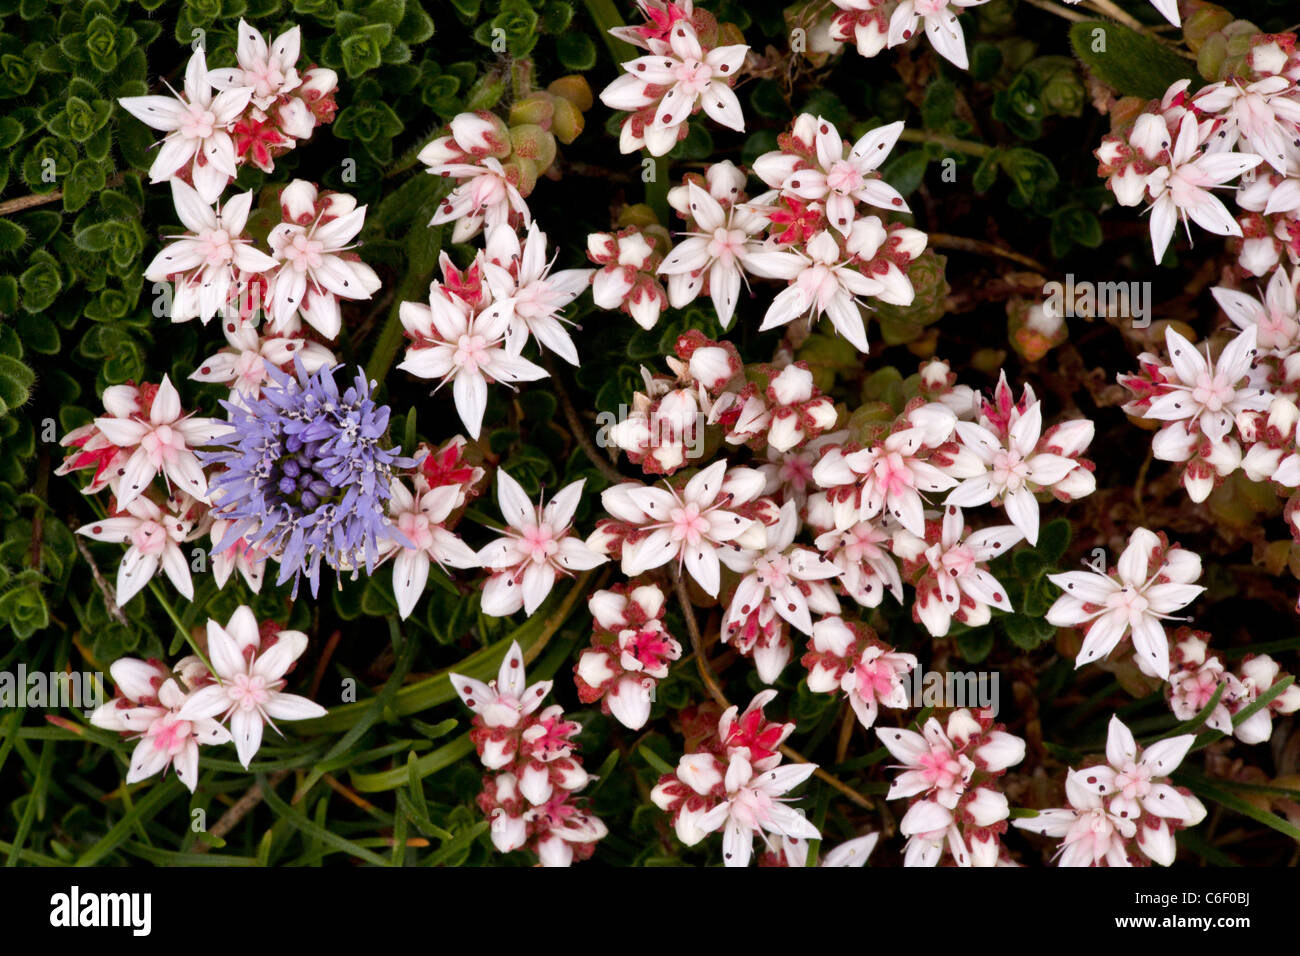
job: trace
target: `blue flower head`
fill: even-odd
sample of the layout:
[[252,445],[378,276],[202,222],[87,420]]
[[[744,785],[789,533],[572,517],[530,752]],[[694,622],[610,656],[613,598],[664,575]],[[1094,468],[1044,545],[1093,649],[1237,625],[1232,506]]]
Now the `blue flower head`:
[[218,554],[242,538],[278,557],[278,585],[293,579],[295,597],[301,573],[309,577],[313,597],[317,594],[322,561],[337,572],[374,569],[383,541],[410,545],[386,515],[393,469],[413,467],[414,460],[400,457],[400,448],[384,446],[390,411],[370,399],[370,384],[359,368],[352,386],[340,395],[332,367],[309,374],[295,356],[294,375],[268,368],[271,380],[256,399],[245,398],[246,408],[223,400],[234,429],[222,452],[202,453],[203,461],[223,468],[209,481],[214,515],[233,522],[212,553]]

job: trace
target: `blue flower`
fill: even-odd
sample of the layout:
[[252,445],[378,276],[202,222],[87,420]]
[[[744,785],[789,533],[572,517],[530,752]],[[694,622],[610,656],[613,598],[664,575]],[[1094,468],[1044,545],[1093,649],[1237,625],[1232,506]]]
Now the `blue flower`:
[[322,561],[337,572],[356,571],[363,565],[370,574],[380,555],[380,543],[389,540],[411,546],[386,515],[393,469],[414,467],[414,460],[400,456],[400,448],[384,446],[390,410],[370,399],[370,385],[359,368],[353,385],[340,395],[332,367],[309,374],[296,357],[293,375],[269,368],[270,382],[256,399],[245,398],[243,407],[223,400],[234,430],[223,445],[230,450],[203,454],[203,461],[223,467],[209,482],[214,516],[233,522],[213,549],[214,556],[241,538],[270,552],[279,562],[278,585],[293,578],[296,597],[300,574],[308,575],[313,596],[317,594]]

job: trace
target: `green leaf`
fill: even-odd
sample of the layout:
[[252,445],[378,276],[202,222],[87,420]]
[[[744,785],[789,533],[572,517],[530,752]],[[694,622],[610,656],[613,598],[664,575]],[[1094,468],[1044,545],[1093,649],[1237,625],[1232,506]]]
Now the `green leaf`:
[[976,193],[986,192],[996,181],[1002,158],[1002,150],[994,149],[982,157],[973,175],[972,182],[972,187]]
[[35,379],[35,373],[19,360],[5,355],[0,355],[0,414],[5,414],[25,404],[30,396],[30,391]]
[[994,640],[993,629],[989,627],[980,627],[957,636],[956,643],[958,651],[963,659],[970,663],[977,663],[985,659],[992,649]]
[[27,232],[19,224],[7,219],[0,219],[0,253],[9,253],[18,250],[27,239]]
[[1032,201],[1036,194],[1050,192],[1058,183],[1059,177],[1050,159],[1042,154],[1027,148],[1017,147],[1005,151],[1000,158],[1000,164],[1003,171],[1011,180],[1017,192],[1025,202]]
[[557,57],[566,69],[578,72],[592,69],[596,61],[596,49],[592,41],[585,33],[574,31],[560,34],[556,42]]
[[882,177],[902,195],[907,196],[914,192],[921,185],[928,162],[927,156],[923,150],[913,150],[890,159],[881,171]]
[[1001,617],[1001,623],[1012,643],[1024,650],[1033,650],[1054,636],[1056,628],[1044,620],[1025,617],[1017,614]]
[[1174,775],[1174,781],[1188,787],[1198,796],[1218,804],[1224,808],[1259,822],[1300,843],[1300,828],[1278,815],[1261,809],[1253,804],[1241,799],[1219,784],[1197,774],[1179,772]]
[[1038,540],[1037,549],[1047,563],[1053,565],[1057,563],[1064,554],[1069,545],[1071,538],[1071,531],[1070,522],[1063,518],[1056,518],[1042,526]]
[[648,747],[643,744],[638,747],[638,752],[642,757],[655,771],[661,775],[674,773],[674,768]]
[[1076,23],[1070,29],[1070,42],[1076,56],[1089,67],[1096,77],[1122,94],[1135,96],[1148,100],[1161,98],[1172,84],[1183,79],[1192,78],[1192,90],[1203,84],[1190,61],[1182,59],[1162,43],[1118,23],[1097,20]]

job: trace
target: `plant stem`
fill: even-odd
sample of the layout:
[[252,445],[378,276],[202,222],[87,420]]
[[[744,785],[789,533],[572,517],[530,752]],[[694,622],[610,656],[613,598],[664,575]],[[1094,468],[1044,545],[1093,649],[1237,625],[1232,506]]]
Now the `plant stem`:
[[375,342],[365,370],[368,379],[377,382],[383,381],[402,343],[403,329],[400,318],[400,309],[404,301],[424,298],[432,276],[428,274],[408,274],[399,287],[394,303]]
[[928,233],[928,244],[935,247],[952,249],[985,255],[999,256],[1042,273],[1047,273],[1047,267],[1033,258],[1001,247],[987,241],[949,235],[942,233]]
[[[64,194],[63,190],[56,189],[49,192],[17,197],[0,203],[0,216],[6,216],[60,200]],[[105,183],[104,189],[112,188],[122,184],[124,180],[124,173],[119,172],[108,178]]]
[[[228,808],[208,832],[211,837],[222,839],[252,810],[263,800],[263,791],[260,783],[255,782],[238,801]],[[271,775],[268,782],[270,787],[275,787],[287,777],[291,771],[283,768]],[[198,854],[206,853],[212,848],[211,844],[199,842],[192,851]]]
[[203,649],[198,644],[166,597],[156,578],[152,578],[148,583],[149,589],[161,605],[185,641],[213,675],[216,673]]
[[922,129],[913,129],[909,128],[901,131],[899,139],[905,142],[919,143],[933,143],[954,151],[981,157],[985,156],[992,152],[994,148],[985,144],[937,133]]
[[636,51],[631,45],[609,33],[610,29],[625,25],[613,0],[584,0],[584,6],[600,34],[615,63],[621,63],[636,57]]
[[1116,21],[1136,31],[1145,32],[1146,26],[1109,0],[1089,0],[1089,5],[1100,13],[1110,17]]
[[625,478],[609,460],[606,456],[602,455],[587,433],[587,429],[578,414],[562,382],[556,363],[548,357],[543,361],[550,374],[556,397],[574,439],[586,456],[606,478],[615,483],[623,482]]
[[1054,14],[1072,22],[1083,22],[1092,18],[1077,11],[1062,6],[1049,0],[1024,0],[1030,5]]

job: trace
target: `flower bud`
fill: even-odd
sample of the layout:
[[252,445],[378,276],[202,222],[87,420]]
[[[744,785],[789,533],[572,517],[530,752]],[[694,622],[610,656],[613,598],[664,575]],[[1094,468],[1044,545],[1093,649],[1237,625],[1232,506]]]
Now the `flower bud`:
[[494,114],[486,111],[480,111],[472,113],[460,113],[451,120],[450,131],[458,146],[466,152],[476,157],[490,156],[504,160],[510,153],[510,144],[508,131],[504,122]]
[[768,387],[768,394],[777,404],[786,406],[804,403],[812,399],[814,388],[812,373],[805,367],[796,364],[788,366],[772,379]]
[[592,108],[594,101],[593,93],[585,77],[579,74],[574,74],[558,78],[547,87],[547,92],[572,104],[580,113],[584,113]]
[[529,124],[511,127],[509,134],[515,157],[522,157],[533,161],[539,174],[547,169],[554,160],[556,153],[555,138],[541,126]]
[[316,187],[310,182],[299,179],[293,181],[282,190],[279,196],[283,220],[307,226],[316,218],[316,204],[318,195]]
[[690,358],[688,368],[691,377],[709,391],[720,390],[739,370],[734,367],[731,355],[724,349],[717,346],[704,346],[694,350]]
[[558,98],[553,101],[554,111],[551,121],[551,131],[560,142],[566,145],[571,144],[582,132],[585,126],[585,118],[580,108],[569,100]]
[[802,442],[805,436],[800,421],[800,416],[795,410],[787,408],[778,408],[773,415],[767,436],[768,444],[780,452],[785,452]]
[[549,131],[555,109],[552,97],[546,93],[536,92],[517,100],[511,105],[509,115],[509,124],[511,128],[527,125],[535,125]]

